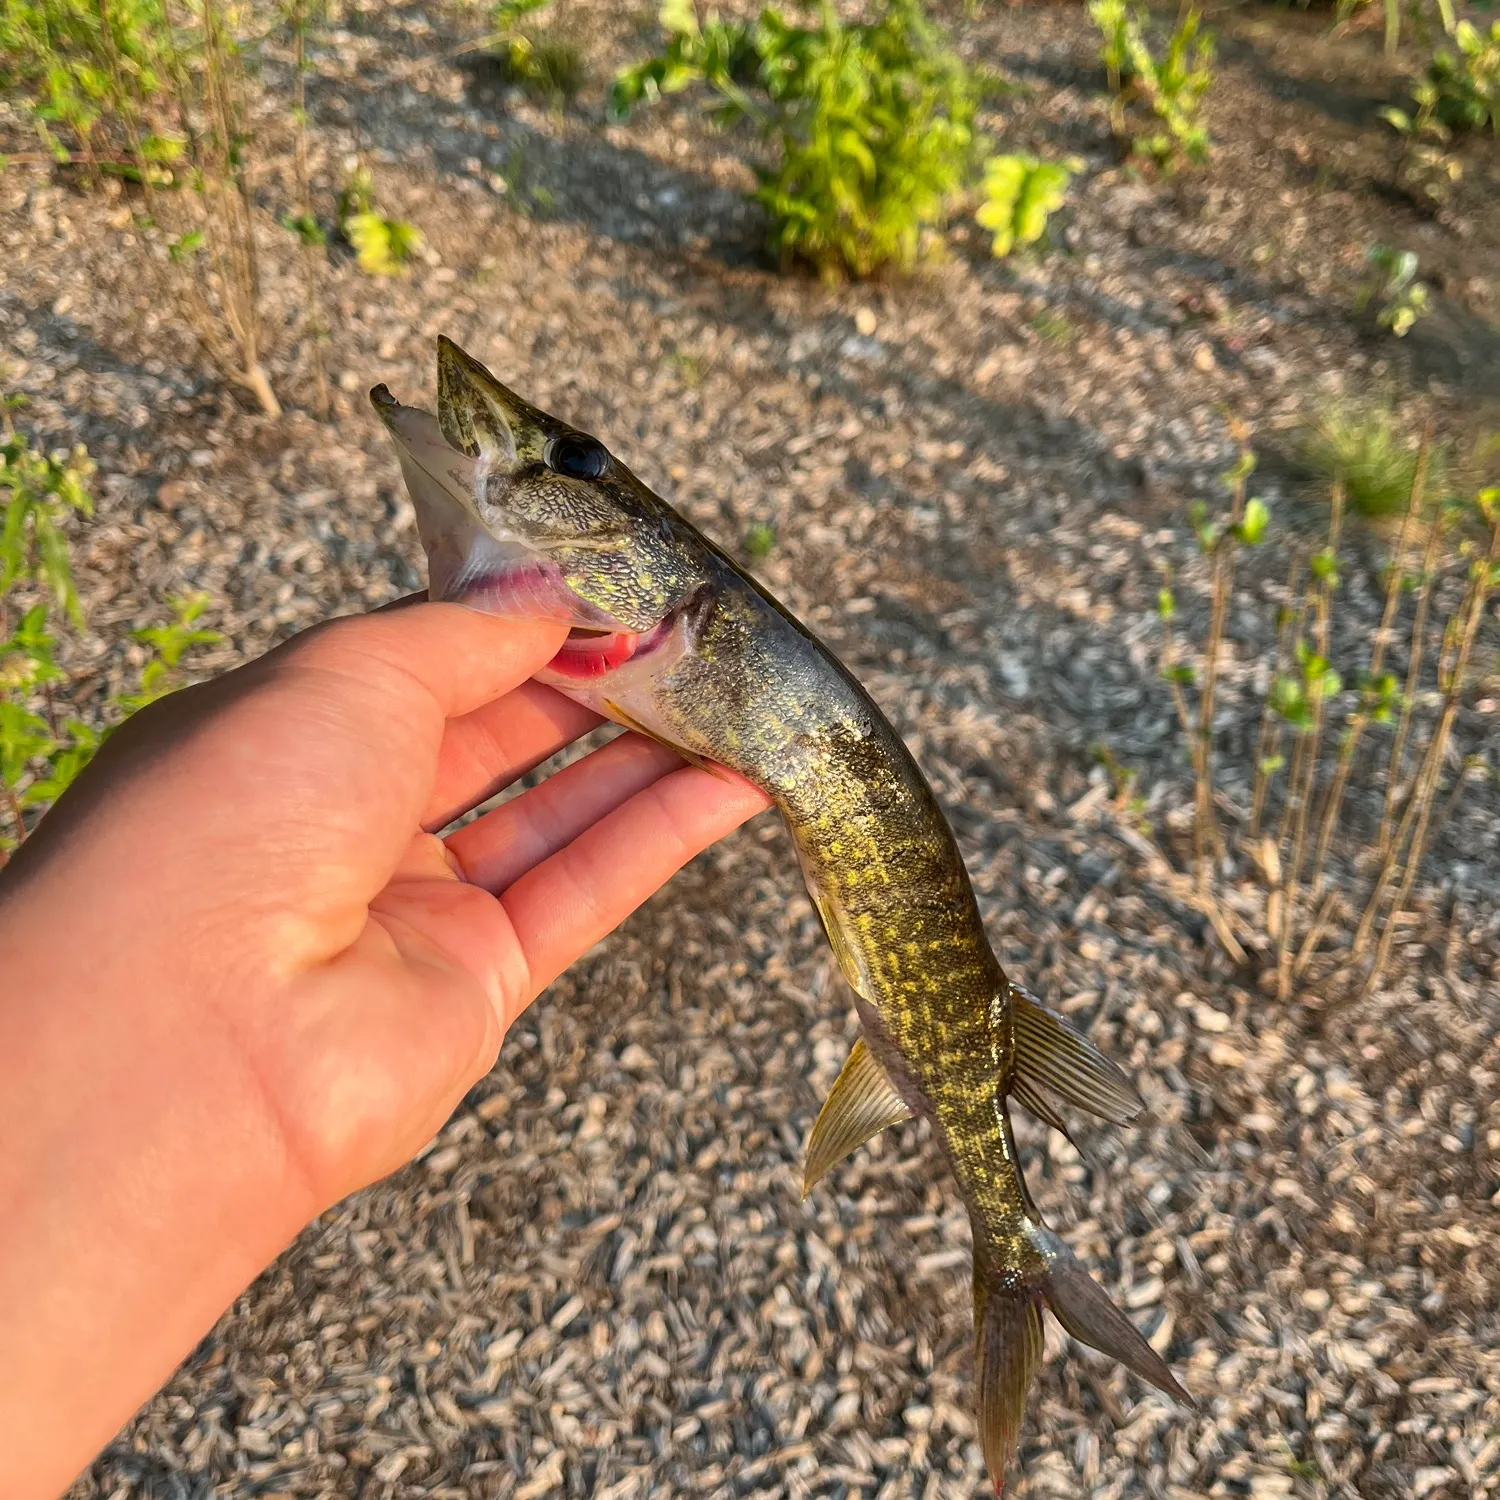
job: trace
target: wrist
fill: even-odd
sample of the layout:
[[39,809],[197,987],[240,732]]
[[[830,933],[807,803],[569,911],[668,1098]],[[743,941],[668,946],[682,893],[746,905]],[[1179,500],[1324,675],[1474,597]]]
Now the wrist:
[[[0,951],[4,956],[0,1017],[0,1257],[0,1450],[6,1454],[7,1494],[25,1500],[56,1495],[165,1379],[235,1297],[317,1211],[252,1071],[214,1013],[213,996],[195,992],[190,973],[143,972],[100,935],[121,929],[100,918],[113,893],[88,902],[57,888],[57,865],[0,899]],[[55,931],[59,911],[73,914],[67,933]],[[122,1005],[123,995],[145,996],[140,1004]]]

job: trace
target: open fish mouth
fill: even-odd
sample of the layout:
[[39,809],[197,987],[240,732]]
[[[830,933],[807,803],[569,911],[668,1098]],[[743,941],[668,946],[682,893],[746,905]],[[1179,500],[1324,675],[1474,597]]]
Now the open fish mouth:
[[566,677],[585,680],[606,675],[632,660],[648,655],[666,642],[671,634],[678,615],[676,610],[649,632],[606,631],[574,626],[558,652],[548,664],[548,670]]
[[600,677],[656,649],[669,639],[681,610],[674,610],[647,631],[635,630],[579,597],[568,585],[558,565],[521,539],[480,520],[476,499],[495,466],[488,456],[460,451],[430,412],[399,403],[384,384],[372,388],[369,400],[394,440],[429,567],[429,596],[508,618],[554,621],[571,625],[569,636],[545,670],[579,681]]

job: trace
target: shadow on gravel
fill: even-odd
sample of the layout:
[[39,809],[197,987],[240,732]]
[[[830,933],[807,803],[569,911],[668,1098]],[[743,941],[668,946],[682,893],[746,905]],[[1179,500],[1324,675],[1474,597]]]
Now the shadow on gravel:
[[1305,105],[1320,112],[1333,121],[1360,130],[1370,129],[1380,107],[1395,101],[1388,92],[1354,89],[1319,78],[1298,77],[1279,67],[1252,39],[1220,30],[1218,40],[1218,52],[1222,60],[1244,67],[1274,97]]
[[308,83],[313,112],[354,129],[363,144],[402,158],[425,149],[439,173],[470,180],[527,215],[577,224],[614,241],[672,256],[688,252],[713,259],[729,270],[764,267],[764,220],[737,190],[723,187],[698,173],[674,167],[634,149],[612,145],[597,132],[598,118],[589,117],[587,132],[546,133],[507,112],[509,84],[502,62],[478,50],[460,53],[452,62],[462,79],[462,107],[444,106],[400,81],[372,74],[358,88],[336,88],[315,76]]
[[1444,297],[1434,297],[1432,313],[1413,327],[1404,340],[1404,352],[1412,373],[1420,381],[1439,380],[1459,388],[1481,391],[1500,392],[1500,329]]
[[[155,420],[168,403],[220,400],[220,382],[175,364],[168,370],[152,370],[101,343],[70,316],[58,314],[48,307],[31,304],[0,287],[0,310],[5,314],[4,341],[14,346],[17,333],[24,328],[36,336],[36,352],[59,377],[77,371],[118,384],[147,404]],[[96,403],[71,403],[70,440],[81,441],[93,451],[129,444],[136,432],[128,410],[121,409],[116,416],[102,416]]]
[[455,65],[464,77],[464,95],[471,107],[499,128],[501,139],[446,143],[439,164],[454,171],[460,143],[465,156],[493,157],[498,144],[508,161],[522,160],[529,181],[545,188],[553,198],[548,217],[572,220],[622,243],[648,244],[669,253],[689,248],[731,268],[764,267],[764,220],[739,192],[722,187],[698,173],[675,168],[641,152],[613,145],[593,135],[555,140],[507,114],[506,97],[510,86],[505,67],[483,51],[458,56]]

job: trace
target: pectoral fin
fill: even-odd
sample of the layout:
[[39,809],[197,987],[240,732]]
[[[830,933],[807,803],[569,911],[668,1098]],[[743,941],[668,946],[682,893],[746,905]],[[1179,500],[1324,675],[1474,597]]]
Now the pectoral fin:
[[[1020,986],[1010,985],[1011,1014],[1015,1040],[1014,1065],[1017,1081],[1011,1088],[1014,1093],[1022,1084],[1039,1084],[1063,1100],[1118,1125],[1128,1124],[1144,1111],[1144,1102],[1126,1075],[1077,1030],[1043,1006]],[[1017,1097],[1032,1112],[1052,1125],[1053,1121],[1018,1092]]]
[[722,769],[715,763],[664,739],[661,735],[650,730],[617,704],[609,700],[603,700],[602,707],[609,717],[624,728],[664,746],[672,751],[687,763],[716,776],[721,780],[728,779]]
[[803,1188],[803,1198],[830,1168],[883,1129],[911,1118],[912,1113],[862,1039],[856,1041],[818,1116],[807,1143]]
[[840,970],[846,981],[860,998],[868,1000],[870,995],[868,979],[856,945],[846,930],[843,915],[838,906],[824,891],[815,867],[799,842],[796,848],[806,888]]

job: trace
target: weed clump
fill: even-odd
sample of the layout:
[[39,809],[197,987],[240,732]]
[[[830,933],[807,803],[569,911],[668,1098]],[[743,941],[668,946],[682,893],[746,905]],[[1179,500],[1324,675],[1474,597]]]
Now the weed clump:
[[1356,294],[1355,309],[1359,314],[1373,308],[1376,325],[1401,338],[1429,310],[1430,296],[1428,287],[1416,278],[1420,262],[1415,252],[1398,250],[1382,245],[1370,245],[1364,258],[1372,274]]
[[386,216],[379,211],[375,203],[373,178],[365,166],[356,162],[339,196],[337,212],[340,231],[355,254],[359,265],[368,275],[387,276],[399,274],[423,247],[424,239],[419,229],[408,221]]
[[[251,136],[244,117],[245,74],[242,53],[221,0],[192,0],[180,11],[170,11],[158,0],[130,0],[99,8],[76,0],[9,0],[0,11],[0,52],[29,103],[38,130],[59,163],[80,166],[88,178],[119,177],[140,190],[136,227],[147,274],[164,276],[164,290],[220,372],[249,391],[266,414],[276,417],[282,410],[263,366],[259,274],[249,173]],[[168,250],[166,266],[159,269],[153,243]]]
[[80,163],[89,175],[139,176],[140,159],[162,167],[181,156],[182,139],[150,130],[149,113],[169,97],[174,49],[185,47],[187,38],[173,34],[162,0],[119,0],[106,8],[85,0],[8,0],[0,9],[0,56],[6,83],[21,90],[40,136],[60,164]]
[[60,692],[68,677],[59,660],[58,613],[67,627],[81,631],[85,620],[72,572],[69,531],[75,519],[93,514],[88,482],[94,470],[85,449],[44,453],[14,428],[10,412],[20,403],[11,397],[0,404],[0,864],[23,841],[35,820],[75,779],[119,721],[181,685],[183,658],[196,647],[217,643],[222,637],[197,623],[210,601],[201,594],[172,599],[168,622],[133,631],[130,637],[147,651],[134,688],[111,696],[104,705],[102,723],[69,713]]
[[523,29],[521,22],[545,9],[551,0],[502,0],[492,14],[494,31],[488,43],[496,47],[508,77],[534,97],[555,107],[576,97],[586,81],[588,70],[580,47],[554,28],[543,30]]
[[1487,125],[1494,134],[1500,134],[1500,20],[1491,22],[1487,33],[1465,19],[1451,29],[1451,38],[1457,53],[1440,47],[1434,52],[1425,81],[1434,92],[1436,117],[1450,130],[1483,130]]
[[1431,444],[1424,457],[1417,441],[1409,436],[1389,406],[1331,405],[1320,414],[1303,441],[1303,460],[1319,475],[1340,487],[1350,509],[1367,518],[1379,519],[1404,513],[1416,489],[1415,482],[1419,464],[1425,462],[1425,480],[1421,493],[1429,499],[1440,499],[1446,493],[1449,458],[1446,447]]
[[[1209,155],[1210,138],[1198,118],[1204,96],[1213,80],[1214,41],[1211,34],[1201,31],[1201,11],[1190,6],[1181,16],[1160,59],[1152,51],[1146,39],[1148,13],[1125,0],[1090,0],[1089,13],[1101,35],[1100,59],[1105,67],[1112,96],[1110,117],[1114,138],[1126,144],[1131,155],[1154,163],[1159,170],[1170,172],[1183,162],[1200,163]],[[1150,124],[1135,124],[1143,110],[1149,111]]]
[[[1347,492],[1339,478],[1332,485],[1327,532],[1319,547],[1273,536],[1268,511],[1244,493],[1253,459],[1240,428],[1241,460],[1230,477],[1230,514],[1218,520],[1196,506],[1189,519],[1211,567],[1210,612],[1202,647],[1192,649],[1177,631],[1178,607],[1170,586],[1161,590],[1162,666],[1191,755],[1195,786],[1191,875],[1177,873],[1160,850],[1152,850],[1170,880],[1206,917],[1236,962],[1256,951],[1268,962],[1262,981],[1284,1000],[1301,988],[1328,1005],[1372,991],[1388,972],[1395,934],[1432,837],[1449,819],[1473,767],[1468,756],[1442,796],[1460,706],[1484,660],[1478,637],[1500,577],[1500,488],[1484,488],[1467,500],[1430,504],[1434,452],[1428,441],[1380,485],[1384,491],[1404,478],[1403,520],[1387,563],[1382,618],[1361,661],[1334,663],[1332,626],[1343,578],[1342,537]],[[1224,614],[1236,552],[1272,540],[1283,543],[1289,559],[1270,678],[1261,706],[1249,809],[1236,809],[1218,790],[1211,747]],[[1351,812],[1347,795],[1352,787],[1374,792],[1379,817]],[[1350,869],[1334,878],[1330,863],[1337,838]],[[1407,669],[1401,678],[1387,666],[1388,653],[1404,649]],[[1381,727],[1391,730],[1384,751],[1370,737]],[[1139,825],[1140,810],[1121,808]]]
[[1045,161],[1024,152],[990,157],[985,164],[981,192],[982,202],[975,216],[977,223],[992,233],[992,254],[1003,259],[1016,248],[1034,245],[1045,233],[1050,217],[1063,203],[1068,185],[1081,164],[1075,159],[1064,162]]
[[875,21],[848,24],[825,2],[812,26],[797,25],[769,6],[754,24],[722,21],[713,11],[701,23],[690,0],[668,0],[660,15],[668,41],[662,52],[619,74],[612,90],[612,108],[619,117],[641,102],[705,82],[717,97],[716,119],[724,125],[747,121],[773,150],[753,196],[770,215],[770,247],[782,262],[805,261],[829,279],[867,276],[883,267],[910,268],[919,257],[925,236],[939,229],[969,181],[980,154],[974,119],[985,82],[964,65],[915,0],[889,0]]

